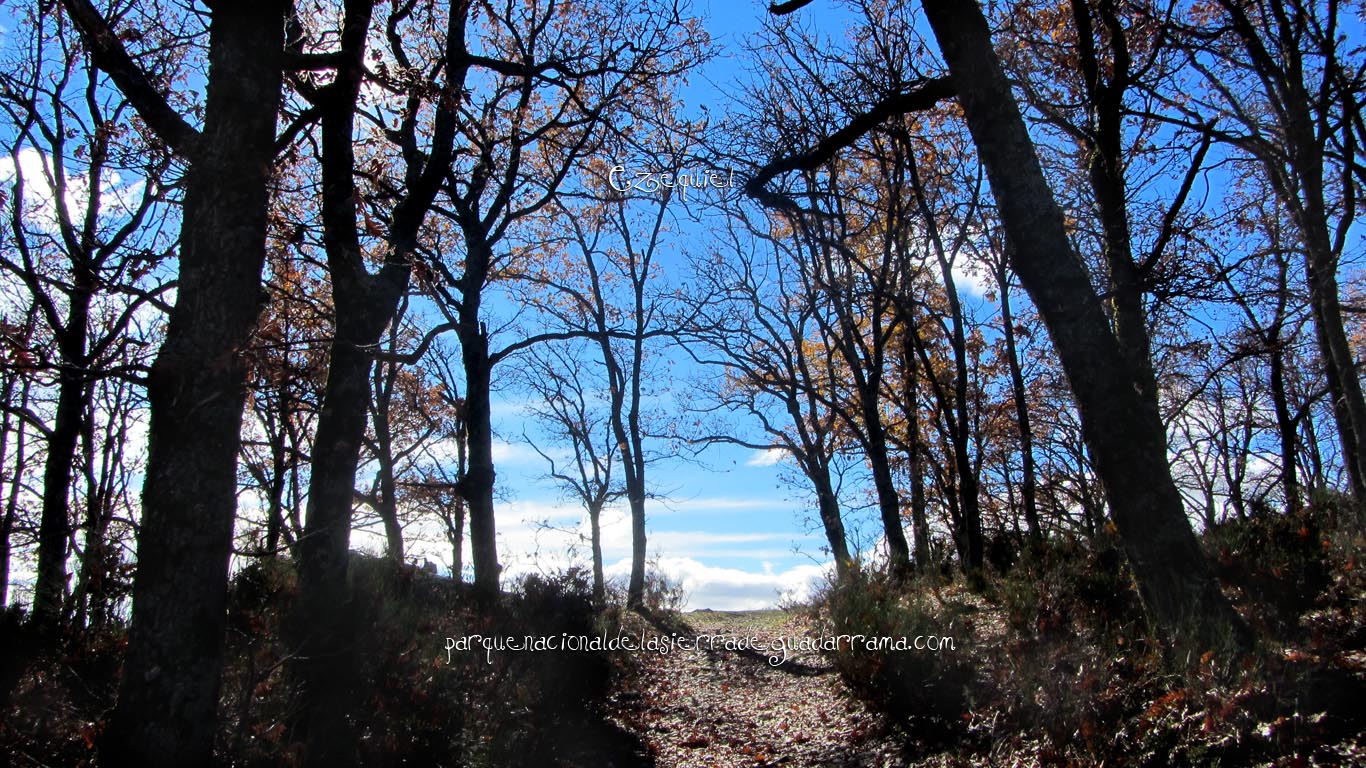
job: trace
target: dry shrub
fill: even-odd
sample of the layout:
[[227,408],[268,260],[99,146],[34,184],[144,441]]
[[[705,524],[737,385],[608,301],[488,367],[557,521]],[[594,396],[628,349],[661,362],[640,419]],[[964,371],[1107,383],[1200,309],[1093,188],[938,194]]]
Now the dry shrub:
[[826,636],[855,635],[882,638],[954,637],[955,650],[870,650],[856,642],[843,643],[832,659],[841,676],[855,693],[902,724],[916,739],[928,742],[947,740],[962,722],[971,705],[973,672],[958,646],[965,642],[963,618],[947,607],[935,607],[917,590],[893,583],[886,575],[855,568],[848,577],[831,584],[819,600]]

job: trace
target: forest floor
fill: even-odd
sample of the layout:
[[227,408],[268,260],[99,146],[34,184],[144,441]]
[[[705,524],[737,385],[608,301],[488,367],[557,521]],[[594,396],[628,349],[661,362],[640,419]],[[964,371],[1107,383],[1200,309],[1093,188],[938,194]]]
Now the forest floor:
[[[1043,712],[1062,707],[1051,720],[1028,724],[997,699],[985,700],[964,716],[953,740],[938,743],[920,741],[852,693],[828,657],[816,652],[788,652],[784,663],[770,664],[769,653],[782,638],[790,642],[819,633],[809,613],[770,610],[740,612],[699,611],[651,616],[625,614],[624,631],[657,639],[723,636],[710,650],[676,644],[667,651],[635,651],[608,701],[607,719],[637,740],[647,754],[612,765],[651,765],[657,768],[881,768],[913,765],[919,768],[1112,764],[1110,760],[1069,748],[1069,742],[1109,742],[1114,764],[1155,765],[1247,764],[1261,766],[1366,765],[1366,737],[1358,724],[1323,732],[1323,717],[1296,714],[1266,720],[1250,711],[1268,694],[1255,683],[1202,690],[1193,681],[1155,689],[1135,675],[1114,674],[1122,667],[1108,667],[1098,695],[1063,671],[1048,695],[1065,703],[1068,695],[1135,702],[1087,732],[1087,718],[1072,732],[1075,704],[1044,703]],[[1003,691],[1016,676],[1030,676],[1006,650],[1013,642],[1002,608],[960,589],[946,597],[971,617],[963,627],[974,641],[964,660]],[[1344,689],[1335,675],[1318,706],[1344,716],[1359,704],[1334,699],[1342,691],[1360,691],[1365,654],[1345,654],[1359,663],[1331,665],[1356,670],[1357,684]],[[1047,657],[1065,671],[1074,660],[1064,654]],[[1201,701],[1214,702],[1221,715],[1208,713]]]
[[[883,718],[850,695],[830,662],[817,653],[788,652],[786,661],[774,666],[767,656],[782,638],[790,641],[807,635],[806,620],[800,614],[778,611],[717,612],[703,610],[661,618],[627,627],[634,632],[689,639],[663,652],[638,651],[633,658],[638,668],[612,697],[612,718],[643,741],[659,768],[753,768],[757,766],[902,766],[899,742],[891,736]],[[690,647],[698,635],[712,638],[709,648]]]

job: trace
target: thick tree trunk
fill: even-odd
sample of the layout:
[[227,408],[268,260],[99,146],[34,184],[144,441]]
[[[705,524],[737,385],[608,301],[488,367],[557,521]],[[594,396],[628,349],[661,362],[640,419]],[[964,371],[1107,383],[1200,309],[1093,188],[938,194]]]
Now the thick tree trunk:
[[986,170],[1012,247],[1011,262],[1046,323],[1076,399],[1086,441],[1104,486],[1150,622],[1165,639],[1177,662],[1193,660],[1206,650],[1242,650],[1251,646],[1251,635],[1218,588],[1187,519],[1167,461],[1167,443],[1160,416],[1144,389],[1148,378],[1133,368],[1110,327],[1083,263],[1071,246],[1061,213],[1043,175],[1033,145],[992,45],[988,27],[979,5],[952,0],[923,0],[924,8],[950,70],[966,120]]
[[312,453],[313,462],[304,537],[299,541],[299,609],[295,618],[305,690],[304,722],[296,724],[296,737],[306,737],[308,765],[341,765],[355,762],[354,739],[347,731],[344,714],[353,676],[348,671],[354,666],[347,650],[353,646],[340,624],[348,614],[349,593],[347,581],[355,473],[367,418],[369,394],[368,377],[372,356],[356,344],[342,342],[340,331],[331,351],[328,379]]
[[355,477],[370,407],[373,349],[394,317],[409,280],[409,267],[404,260],[402,235],[397,236],[380,274],[372,277],[365,268],[358,231],[358,193],[355,185],[354,120],[362,73],[362,63],[374,0],[347,0],[340,47],[347,58],[333,82],[318,94],[321,122],[322,203],[324,236],[334,307],[334,338],[330,347],[329,368],[314,443],[305,535],[299,544],[300,608],[295,618],[302,651],[306,713],[297,725],[306,741],[305,763],[320,766],[345,765],[356,761],[356,736],[345,720],[354,679],[347,628],[349,546],[355,491]]
[[260,311],[269,192],[281,82],[285,2],[279,0],[212,3],[207,100],[203,131],[186,175],[178,294],[163,344],[147,380],[151,419],[129,643],[117,703],[101,752],[102,765],[194,766],[210,764],[223,657],[228,569],[236,505],[236,468],[246,387],[246,365],[242,355]]

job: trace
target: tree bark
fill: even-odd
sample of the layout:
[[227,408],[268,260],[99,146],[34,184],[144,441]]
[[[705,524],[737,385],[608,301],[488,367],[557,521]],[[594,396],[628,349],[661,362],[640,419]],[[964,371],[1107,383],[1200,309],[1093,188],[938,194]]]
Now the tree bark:
[[1191,661],[1207,650],[1246,650],[1252,637],[1214,581],[1185,513],[1167,461],[1166,438],[1160,416],[1144,388],[1149,379],[1133,367],[1110,327],[1084,264],[1069,242],[1061,211],[1043,175],[1035,150],[992,45],[988,25],[979,5],[955,0],[922,0],[926,13],[950,70],[967,123],[989,178],[1012,249],[1011,263],[1046,323],[1076,399],[1085,439],[1110,501],[1113,517],[1136,579],[1149,621],[1167,643],[1175,661]]
[[378,394],[374,417],[375,445],[378,487],[378,512],[385,532],[386,542],[386,557],[398,566],[404,562],[404,545],[402,527],[399,520],[396,493],[397,488],[392,429],[389,414],[392,401],[392,393],[397,371],[397,364],[380,362],[375,364],[380,371],[388,371],[384,380],[377,385],[381,388]]
[[[88,387],[83,371],[73,370],[74,363],[65,363],[59,375],[59,392],[52,430],[48,435],[38,542],[37,574],[33,602],[33,620],[37,626],[51,630],[61,620],[68,583],[67,561],[68,545],[72,533],[69,502],[76,449],[87,405]],[[84,338],[84,318],[80,336]]]
[[847,536],[843,524],[838,500],[831,477],[828,463],[824,457],[812,452],[797,458],[804,473],[812,483],[817,497],[818,512],[835,565],[836,578],[841,581],[848,576],[853,562],[847,544]]
[[[372,350],[395,317],[411,277],[411,257],[418,233],[450,163],[454,133],[451,91],[460,87],[465,69],[453,63],[450,50],[462,50],[466,5],[451,7],[447,32],[447,79],[434,118],[430,156],[417,152],[415,116],[409,113],[399,130],[406,162],[406,192],[393,211],[384,263],[375,275],[365,267],[358,230],[361,200],[355,184],[354,123],[364,68],[364,57],[375,0],[346,0],[340,40],[341,60],[334,81],[316,93],[315,102],[321,114],[322,213],[328,272],[332,285],[334,325],[327,380],[312,453],[313,462],[304,538],[299,542],[300,602],[295,621],[303,639],[307,713],[301,723],[306,740],[305,761],[311,765],[346,765],[356,760],[356,737],[345,722],[345,712],[354,677],[348,657],[350,645],[340,624],[350,598],[347,579],[356,472],[371,399]],[[385,503],[392,502],[393,485],[391,477]]]
[[587,510],[590,523],[590,540],[593,582],[592,586],[594,603],[599,607],[606,606],[606,593],[600,521],[602,502],[594,502]]
[[[14,461],[3,517],[0,521],[0,607],[9,606],[9,580],[11,569],[12,545],[11,540],[18,517],[18,506],[24,485],[18,480],[24,476],[27,463],[26,429],[21,419],[15,419],[12,423],[10,411],[6,409],[0,419],[0,462],[6,457],[12,426],[15,437]],[[6,405],[10,404],[15,389],[18,385],[18,408],[27,409],[31,382],[29,378],[16,376],[5,380],[3,397]]]
[[[38,542],[37,572],[33,604],[33,621],[41,628],[52,629],[63,617],[68,578],[67,568],[68,548],[72,532],[70,502],[73,469],[79,437],[84,428],[90,397],[88,354],[90,307],[98,282],[98,275],[92,267],[93,233],[87,229],[82,234],[78,248],[70,253],[73,284],[68,294],[68,311],[64,324],[53,329],[61,359],[58,375],[59,389],[52,430],[48,435]],[[102,164],[95,162],[91,166],[97,174]]]
[[1005,343],[1020,442],[1022,469],[1021,492],[1030,547],[1036,551],[1042,546],[1043,538],[1038,514],[1036,470],[1033,449],[1033,438],[1024,377],[1017,347],[1013,316],[1010,305],[1010,291],[1009,278],[1003,262],[998,268],[997,273]]
[[1285,255],[1277,255],[1277,297],[1276,313],[1271,326],[1264,335],[1269,357],[1269,381],[1280,446],[1281,470],[1281,480],[1287,511],[1299,510],[1301,504],[1301,496],[1297,470],[1298,431],[1296,422],[1292,416],[1285,380],[1285,363],[1287,342],[1284,338],[1286,301],[1289,294],[1287,279],[1288,264]]
[[466,418],[468,462],[466,474],[459,482],[459,493],[467,505],[475,591],[487,600],[498,593],[501,567],[498,562],[493,492],[496,478],[492,450],[492,424],[490,394],[491,382],[491,367],[487,334],[478,319],[480,289],[462,291],[463,297],[457,331],[460,340],[466,381]]
[[[236,468],[246,387],[246,364],[242,354],[258,316],[276,123],[281,87],[285,1],[257,0],[231,3],[211,2],[208,84],[203,132],[191,143],[173,136],[169,141],[190,153],[183,213],[178,298],[170,316],[166,337],[147,379],[151,418],[131,628],[117,704],[101,749],[101,762],[109,765],[185,766],[210,764],[223,657],[228,569],[236,505]],[[93,11],[88,4],[66,3],[74,15]],[[83,25],[82,34],[89,42],[100,33]]]

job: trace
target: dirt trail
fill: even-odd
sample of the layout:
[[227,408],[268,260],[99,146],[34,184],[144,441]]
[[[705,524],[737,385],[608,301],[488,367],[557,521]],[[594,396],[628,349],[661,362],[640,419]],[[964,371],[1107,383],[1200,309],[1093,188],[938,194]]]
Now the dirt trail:
[[[736,612],[691,612],[671,621],[658,623],[645,630],[659,636],[689,638],[666,653],[636,653],[641,668],[630,690],[618,691],[614,697],[614,718],[644,741],[659,768],[754,768],[758,766],[895,766],[903,764],[895,744],[885,736],[882,719],[849,696],[835,671],[817,654],[788,653],[788,661],[774,668],[764,654],[740,646],[775,648],[780,638],[801,638],[805,632],[798,620],[778,611]],[[715,636],[710,650],[688,647],[698,635]]]

